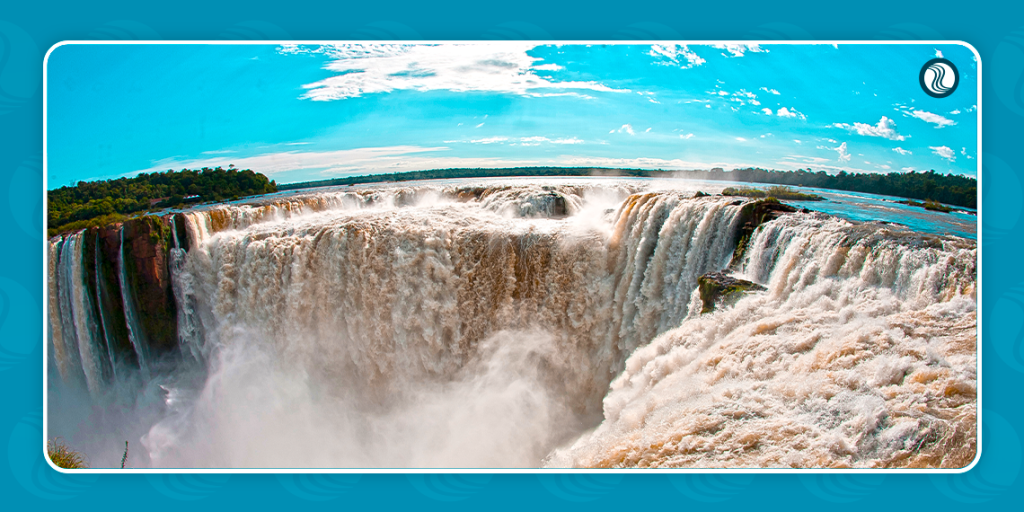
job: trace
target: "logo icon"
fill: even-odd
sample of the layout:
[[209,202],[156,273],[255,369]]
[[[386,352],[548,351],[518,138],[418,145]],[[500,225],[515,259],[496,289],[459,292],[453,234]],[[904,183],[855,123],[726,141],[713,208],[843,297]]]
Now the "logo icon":
[[955,65],[949,60],[942,58],[935,58],[925,63],[921,69],[919,75],[919,80],[921,88],[930,96],[937,98],[944,98],[952,94],[957,89],[959,82],[959,74]]

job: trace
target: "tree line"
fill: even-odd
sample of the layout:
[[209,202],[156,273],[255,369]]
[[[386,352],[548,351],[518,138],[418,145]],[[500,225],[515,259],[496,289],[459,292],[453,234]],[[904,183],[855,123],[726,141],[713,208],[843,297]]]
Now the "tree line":
[[378,182],[481,177],[507,177],[592,176],[665,177],[759,183],[820,188],[868,193],[937,202],[969,208],[977,208],[977,179],[966,176],[940,174],[933,171],[921,172],[892,172],[885,174],[839,172],[835,175],[809,169],[790,171],[767,170],[759,168],[736,169],[729,171],[719,168],[709,170],[671,171],[643,169],[622,169],[575,167],[518,167],[493,169],[473,168],[443,169],[357,176],[317,181],[279,185],[281,190],[326,186],[336,186]]
[[248,169],[240,171],[231,166],[226,170],[220,167],[189,170],[143,173],[135,177],[96,181],[79,181],[75,186],[66,186],[47,192],[48,206],[48,229],[50,236],[63,231],[103,225],[121,220],[131,214],[158,208],[180,206],[188,202],[215,202],[277,191],[277,184],[262,174]]

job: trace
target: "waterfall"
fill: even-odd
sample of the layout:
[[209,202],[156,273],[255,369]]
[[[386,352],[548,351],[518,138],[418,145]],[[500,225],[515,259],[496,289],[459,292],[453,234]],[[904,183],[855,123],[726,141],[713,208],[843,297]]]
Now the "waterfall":
[[740,273],[768,287],[766,292],[750,294],[728,309],[688,319],[632,353],[604,400],[604,422],[595,430],[548,458],[550,466],[785,467],[961,467],[974,458],[976,414],[976,246],[964,240],[915,234],[904,229],[876,224],[858,224],[819,214],[789,215],[759,227],[752,239]]
[[80,367],[73,361],[72,351],[70,347],[72,334],[65,326],[62,311],[69,311],[70,302],[62,298],[67,294],[59,292],[65,287],[59,285],[64,281],[59,262],[63,240],[59,238],[49,240],[47,256],[47,284],[49,339],[53,348],[57,368],[63,380],[70,381],[72,374]]
[[85,231],[71,235],[66,241],[62,253],[62,257],[66,255],[65,283],[68,306],[65,311],[70,313],[70,330],[74,332],[82,369],[85,375],[87,387],[92,395],[98,395],[101,391],[103,383],[101,353],[97,340],[97,324],[93,316],[93,306],[84,273],[84,243]]
[[129,282],[124,253],[124,229],[119,229],[120,245],[118,256],[119,282],[123,303],[123,307],[129,339],[136,355],[144,379],[148,379],[150,373],[147,354],[148,350],[143,333],[136,311],[134,296],[134,291]]
[[[667,466],[953,466],[974,449],[977,246],[969,240],[918,234],[896,226],[850,222],[820,213],[789,213],[759,225],[733,259],[751,201],[636,183],[580,181],[572,184],[433,184],[335,188],[194,209],[171,216],[171,247],[165,248],[177,341],[154,352],[143,331],[137,302],[144,282],[129,276],[123,227],[116,261],[127,334],[147,386],[164,390],[162,411],[139,441],[155,466],[210,467]],[[55,361],[65,382],[80,370],[93,390],[118,360],[109,310],[98,238],[95,253],[95,294],[83,274],[84,231],[49,242],[50,331]],[[766,287],[702,315],[698,277],[723,270]]]
[[[173,216],[172,221],[172,229],[174,245],[169,251],[172,288],[179,311],[177,328],[179,349],[183,356],[191,357],[192,362],[200,363],[204,360],[201,325],[196,313],[197,307],[195,302],[194,283],[191,274],[185,270],[186,252],[181,246],[177,228],[177,216]],[[186,219],[191,218],[190,214]]]
[[118,381],[118,365],[116,361],[115,350],[115,345],[111,329],[112,325],[107,319],[107,309],[104,303],[104,298],[109,299],[106,292],[105,281],[102,276],[100,241],[98,232],[94,237],[94,262],[96,301],[97,309],[105,347],[110,366],[109,369],[113,381]]

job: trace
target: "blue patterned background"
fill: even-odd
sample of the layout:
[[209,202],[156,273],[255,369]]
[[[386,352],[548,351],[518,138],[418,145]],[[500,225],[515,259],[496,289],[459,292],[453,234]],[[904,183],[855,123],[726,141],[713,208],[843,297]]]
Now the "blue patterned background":
[[[92,508],[144,507],[148,510],[177,509],[189,501],[204,509],[274,506],[295,502],[311,507],[387,507],[504,508],[581,506],[608,508],[740,507],[857,509],[911,505],[925,509],[962,509],[966,503],[1018,507],[1024,486],[1021,474],[1024,413],[1020,396],[1024,364],[1024,242],[1021,125],[1024,120],[1024,3],[982,0],[904,6],[890,0],[848,3],[796,2],[784,8],[765,2],[642,3],[638,2],[469,2],[441,7],[424,2],[326,3],[253,1],[222,6],[208,0],[186,0],[163,6],[121,1],[100,8],[85,2],[32,2],[11,0],[0,8],[0,224],[5,227],[0,258],[0,389],[4,390],[0,418],[0,491],[14,509],[58,505],[64,499]],[[983,455],[975,469],[962,475],[337,475],[62,475],[48,468],[41,456],[42,414],[41,372],[42,346],[42,57],[52,43],[69,40],[209,39],[747,39],[964,40],[977,47],[983,62],[983,339]]]

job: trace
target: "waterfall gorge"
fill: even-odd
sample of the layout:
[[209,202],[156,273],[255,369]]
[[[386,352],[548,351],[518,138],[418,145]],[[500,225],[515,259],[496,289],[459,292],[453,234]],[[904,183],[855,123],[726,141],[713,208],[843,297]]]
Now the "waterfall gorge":
[[[624,180],[551,184],[417,184],[310,191],[139,219],[55,237],[48,249],[49,427],[106,459],[119,460],[118,439],[135,438],[145,450],[132,461],[139,467],[963,467],[974,458],[976,439],[976,243],[958,237],[919,234],[887,223],[855,223],[821,213],[764,211],[757,201],[687,192]],[[697,278],[722,270],[766,287],[704,313]]]

